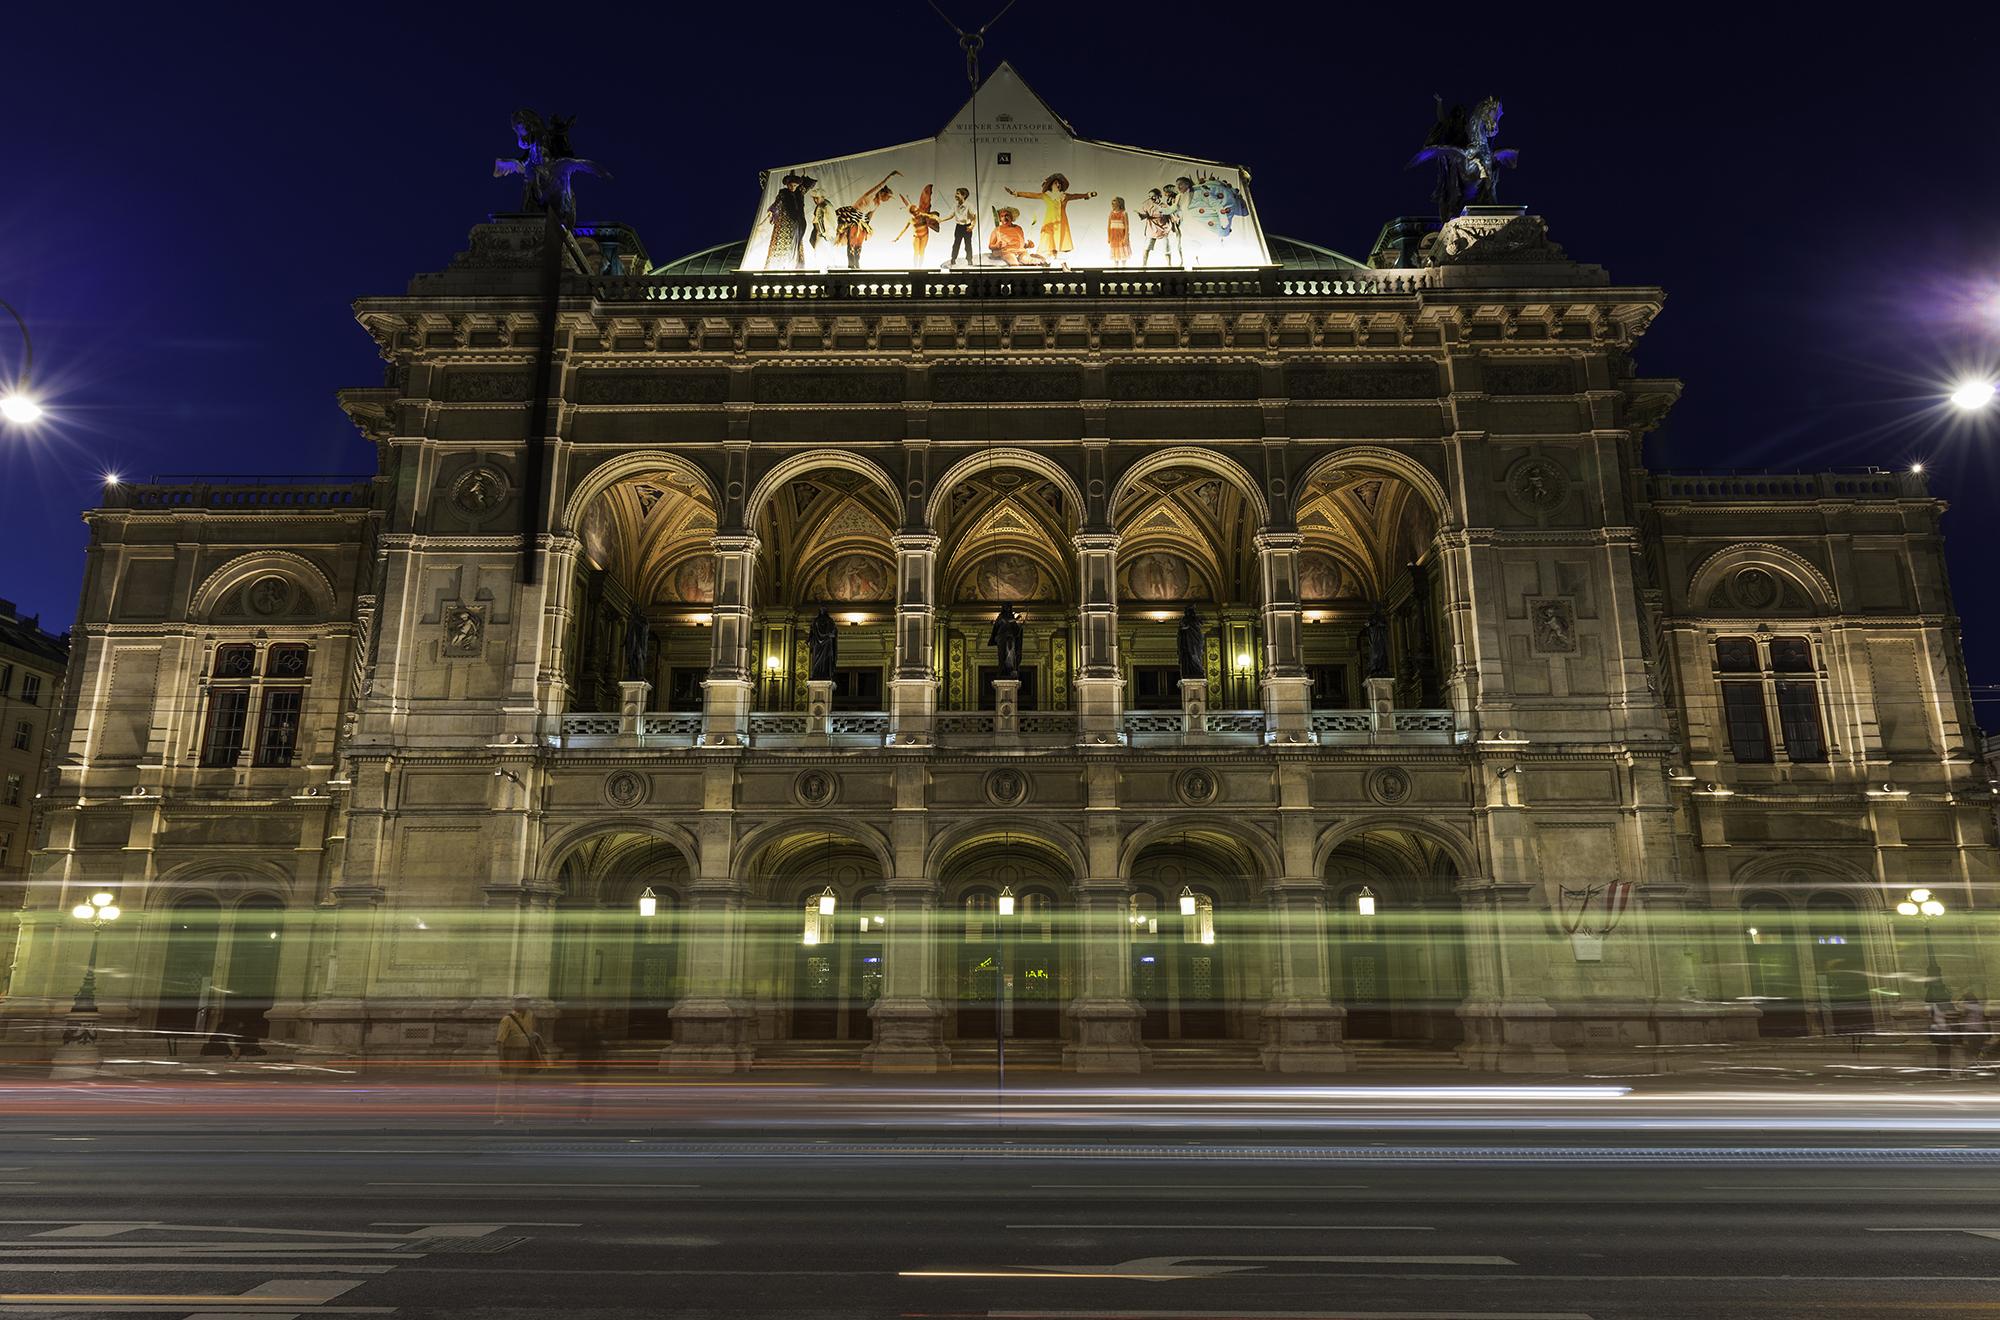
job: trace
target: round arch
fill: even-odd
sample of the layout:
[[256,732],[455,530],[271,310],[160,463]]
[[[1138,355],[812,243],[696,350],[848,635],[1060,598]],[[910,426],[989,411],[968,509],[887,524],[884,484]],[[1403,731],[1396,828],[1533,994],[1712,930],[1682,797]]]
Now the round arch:
[[720,516],[721,502],[713,482],[704,471],[682,456],[659,450],[640,450],[612,457],[592,468],[577,479],[564,506],[562,522],[557,534],[574,534],[591,502],[618,482],[652,472],[668,471],[702,492]]
[[1773,543],[1761,542],[1740,542],[1712,553],[1695,568],[1689,579],[1689,599],[1691,603],[1705,601],[1727,574],[1739,568],[1754,566],[1775,572],[1792,581],[1811,601],[1814,608],[1825,613],[1838,609],[1838,596],[1831,582],[1820,569],[1795,552]]
[[939,477],[930,487],[924,513],[925,527],[936,529],[950,493],[960,482],[1000,467],[1014,467],[1032,472],[1051,482],[1062,494],[1074,518],[1081,520],[1086,506],[1080,489],[1067,471],[1047,456],[1031,450],[1013,447],[1000,447],[982,451],[960,460]]
[[266,549],[239,554],[210,572],[195,591],[192,601],[192,614],[206,621],[230,591],[265,573],[284,576],[299,582],[311,599],[312,613],[329,613],[338,596],[332,580],[320,565],[303,555],[286,550]]
[[885,878],[896,875],[893,850],[885,833],[876,827],[848,817],[831,823],[822,815],[798,815],[785,817],[753,827],[737,838],[732,863],[732,876],[739,881],[747,881],[753,868],[767,849],[791,836],[803,834],[824,834],[846,839],[873,855]]
[[1251,826],[1233,820],[1207,820],[1166,819],[1147,824],[1131,832],[1121,841],[1119,853],[1119,876],[1128,881],[1133,878],[1138,857],[1148,848],[1184,836],[1207,834],[1215,835],[1242,849],[1255,864],[1260,874],[1245,879],[1267,881],[1283,876],[1283,866],[1275,842]]
[[1236,487],[1255,514],[1257,528],[1264,529],[1271,525],[1270,503],[1249,472],[1233,459],[1217,451],[1193,446],[1177,446],[1149,454],[1128,466],[1116,481],[1107,507],[1114,513],[1133,485],[1154,472],[1173,467],[1197,467],[1221,477]]
[[633,815],[593,818],[559,830],[544,838],[540,851],[541,864],[537,867],[537,874],[554,877],[576,849],[596,838],[612,834],[640,835],[668,844],[680,853],[691,875],[698,873],[699,844],[691,831],[679,826]]
[[744,528],[754,532],[765,507],[783,486],[794,479],[816,470],[835,469],[856,473],[872,483],[887,497],[891,509],[902,509],[903,498],[887,472],[872,460],[852,452],[828,449],[815,449],[793,455],[777,463],[754,486],[746,503],[743,520]]
[[1431,471],[1412,456],[1387,447],[1374,445],[1353,445],[1336,449],[1313,461],[1300,476],[1293,487],[1294,493],[1308,489],[1317,481],[1340,471],[1356,470],[1402,481],[1417,491],[1427,504],[1441,529],[1454,524],[1445,487]]
[[996,837],[1009,838],[1050,859],[1060,862],[1069,869],[1073,881],[1087,875],[1087,861],[1080,841],[1067,833],[1036,825],[1023,825],[1018,817],[987,816],[955,824],[935,835],[926,853],[925,870],[927,875],[940,876],[959,857],[996,842]]
[[1834,893],[1851,903],[1858,914],[1878,914],[1888,909],[1890,896],[1860,868],[1819,857],[1782,856],[1755,860],[1730,877],[1729,894],[1739,910],[1752,895],[1779,896],[1797,913],[1809,911],[1812,900]]
[[[147,911],[169,907],[190,896],[203,895],[219,900],[225,910],[231,910],[246,900],[260,895],[276,899],[287,906],[305,902],[294,893],[300,882],[276,866],[251,862],[223,865],[210,861],[190,861],[168,869],[144,886],[143,902],[137,909]],[[93,887],[119,890],[119,884]]]
[[1439,847],[1456,868],[1461,878],[1478,874],[1473,843],[1463,834],[1419,818],[1401,815],[1386,815],[1363,818],[1333,826],[1323,831],[1315,845],[1313,865],[1315,876],[1324,877],[1336,851],[1345,844],[1365,835],[1384,832],[1398,832],[1414,836]]

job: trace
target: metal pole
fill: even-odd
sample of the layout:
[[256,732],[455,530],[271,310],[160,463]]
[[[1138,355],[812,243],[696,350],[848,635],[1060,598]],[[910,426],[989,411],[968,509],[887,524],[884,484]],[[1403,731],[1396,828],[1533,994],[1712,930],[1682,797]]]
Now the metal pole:
[[995,919],[998,924],[999,955],[996,967],[996,1042],[997,1062],[996,1085],[996,1120],[998,1126],[1004,1127],[1005,1049],[1008,984],[1007,967],[1007,930],[1004,919],[998,915],[997,904]]
[[102,920],[92,922],[92,939],[89,950],[85,974],[71,1009],[72,1013],[97,1013],[95,998],[95,968],[102,926]]

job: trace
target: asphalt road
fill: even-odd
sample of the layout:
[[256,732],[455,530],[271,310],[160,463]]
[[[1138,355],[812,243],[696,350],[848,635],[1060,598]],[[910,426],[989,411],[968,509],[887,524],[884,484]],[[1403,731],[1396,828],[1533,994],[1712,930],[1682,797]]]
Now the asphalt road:
[[[1597,1133],[1576,1142],[1555,1126],[1434,1138],[1395,1123],[1328,1142],[1235,1139],[1213,1130],[1135,1135],[1050,1130],[951,1134],[663,1134],[656,1124],[538,1117],[504,1128],[466,1112],[424,1121],[354,1105],[310,1120],[132,1092],[69,1116],[37,1104],[0,1130],[0,1314],[98,1316],[829,1316],[1511,1318],[1992,1316],[2000,1306],[2000,1146],[1976,1132],[1735,1142],[1707,1133]],[[1968,1095],[1956,1107],[1983,1116],[1993,1102]]]

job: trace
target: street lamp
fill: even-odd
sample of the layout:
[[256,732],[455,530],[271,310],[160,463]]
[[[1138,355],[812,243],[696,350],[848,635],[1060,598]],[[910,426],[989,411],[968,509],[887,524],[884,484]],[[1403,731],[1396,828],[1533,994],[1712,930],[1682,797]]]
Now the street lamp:
[[655,893],[649,886],[643,889],[637,900],[637,907],[638,915],[643,918],[651,918],[656,915],[658,899]]
[[1906,899],[1895,905],[1898,915],[1921,918],[1927,962],[1925,998],[1928,1003],[1947,1002],[1950,994],[1943,985],[1941,970],[1935,952],[1932,933],[1932,921],[1946,913],[1945,905],[1927,888],[1915,888],[1910,891]]
[[1187,917],[1195,916],[1197,909],[1197,897],[1189,886],[1184,886],[1179,896],[1179,909],[1182,916]]
[[1950,402],[1962,411],[1977,411],[1992,406],[1996,397],[1996,385],[1992,380],[1974,378],[1958,383],[1949,396]]
[[4,308],[16,322],[23,340],[23,354],[21,368],[15,381],[10,387],[0,387],[0,417],[12,424],[25,427],[33,424],[43,416],[43,410],[31,393],[32,343],[25,321],[11,304],[0,300],[0,308]]
[[1356,909],[1359,916],[1366,917],[1372,917],[1376,915],[1376,896],[1372,889],[1364,885],[1356,897]]
[[819,895],[817,901],[819,915],[829,917],[835,914],[838,900],[836,893],[829,884]]
[[1011,886],[1004,885],[997,898],[995,928],[997,939],[995,1017],[996,1049],[996,1126],[1004,1126],[1005,1047],[1007,1032],[1010,982],[1007,945],[1008,923],[1004,919],[1014,917],[1016,902]]
[[74,919],[91,923],[92,935],[85,973],[71,1010],[72,1014],[94,1014],[98,1011],[95,999],[95,982],[97,955],[103,926],[118,919],[122,910],[115,904],[115,897],[110,891],[98,891],[90,896],[89,901],[77,903],[70,912]]

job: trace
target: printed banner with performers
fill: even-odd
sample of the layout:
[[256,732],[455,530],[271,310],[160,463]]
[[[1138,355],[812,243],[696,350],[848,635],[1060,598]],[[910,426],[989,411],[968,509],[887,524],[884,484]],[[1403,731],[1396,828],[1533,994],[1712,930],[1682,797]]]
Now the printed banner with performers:
[[742,269],[754,272],[1029,267],[1081,269],[1173,270],[1258,267],[1272,264],[1249,195],[1247,173],[1239,167],[1080,139],[1003,63],[981,86],[951,123],[934,138],[871,152],[768,171]]

